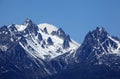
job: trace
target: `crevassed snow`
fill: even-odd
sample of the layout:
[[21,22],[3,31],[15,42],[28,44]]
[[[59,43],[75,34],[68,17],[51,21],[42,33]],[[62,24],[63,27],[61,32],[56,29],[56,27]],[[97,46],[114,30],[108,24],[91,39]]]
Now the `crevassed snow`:
[[59,28],[57,28],[53,25],[46,23],[42,23],[38,25],[39,29],[43,29],[42,30],[46,27],[49,34],[51,34],[52,31],[55,31]]
[[26,25],[15,25],[15,26],[18,31],[22,31],[26,29],[25,28],[28,26]]

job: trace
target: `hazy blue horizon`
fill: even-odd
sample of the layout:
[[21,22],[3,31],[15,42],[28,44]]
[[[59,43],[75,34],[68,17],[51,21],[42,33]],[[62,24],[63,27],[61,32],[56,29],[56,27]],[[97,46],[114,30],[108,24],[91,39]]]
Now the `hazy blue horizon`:
[[66,33],[70,35],[74,40],[80,43],[82,43],[83,40],[88,31],[95,29],[97,27],[104,27],[111,35],[116,36],[120,38],[120,0],[80,0],[69,0],[71,1],[65,0],[67,1],[63,0],[58,1],[56,0],[19,0],[0,0],[0,26],[12,24],[22,24],[27,17],[29,17],[34,22],[37,24],[42,23],[48,23],[54,25],[58,27],[62,27]]

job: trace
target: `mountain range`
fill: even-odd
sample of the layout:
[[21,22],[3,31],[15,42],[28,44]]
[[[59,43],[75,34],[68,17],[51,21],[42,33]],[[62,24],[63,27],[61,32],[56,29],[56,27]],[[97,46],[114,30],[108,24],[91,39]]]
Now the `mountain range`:
[[[85,37],[84,41],[80,44],[75,41],[71,38],[69,34],[66,34],[62,28],[58,28],[53,25],[47,23],[35,24],[31,19],[27,18],[24,23],[20,25],[16,24],[12,24],[8,26],[4,26],[0,27],[0,79],[120,79],[120,39],[116,37],[112,36],[102,27],[98,27],[94,30],[93,31],[89,31]],[[78,34],[79,38],[80,34]]]

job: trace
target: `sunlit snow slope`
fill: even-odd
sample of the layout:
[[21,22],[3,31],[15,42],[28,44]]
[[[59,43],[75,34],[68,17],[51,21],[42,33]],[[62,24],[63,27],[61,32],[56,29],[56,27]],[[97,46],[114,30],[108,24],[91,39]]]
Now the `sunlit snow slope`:
[[[23,37],[24,37],[26,41],[25,45],[24,42],[20,41],[19,44],[32,56],[37,58],[46,59],[51,59],[63,54],[66,54],[64,53],[69,52],[70,54],[74,52],[75,54],[75,50],[79,47],[79,44],[74,41],[73,41],[70,37],[71,41],[66,41],[67,39],[67,34],[62,35],[63,29],[61,33],[61,28],[59,29],[56,27],[50,24],[46,23],[42,23],[38,25],[35,25],[31,20],[27,20],[25,21],[27,22],[22,25],[15,25],[16,28],[18,32],[22,32],[23,33]],[[65,47],[64,49],[63,44],[66,46],[68,46],[66,49]],[[32,31],[37,30],[37,32],[33,33],[35,32],[31,32],[32,29]],[[54,32],[57,34],[52,34],[52,32]],[[65,36],[64,39],[62,36]],[[60,36],[59,34],[61,34],[61,37]],[[29,33],[26,33],[27,32]]]

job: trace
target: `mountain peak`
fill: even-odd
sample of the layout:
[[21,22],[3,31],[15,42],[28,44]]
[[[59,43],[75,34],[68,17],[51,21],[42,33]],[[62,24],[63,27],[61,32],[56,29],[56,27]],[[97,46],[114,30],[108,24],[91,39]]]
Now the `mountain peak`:
[[105,30],[103,27],[98,27],[95,29],[101,31]]
[[92,32],[96,31],[97,33],[108,32],[102,27],[96,27],[96,29],[92,31]]
[[57,31],[58,28],[57,28],[53,25],[46,23],[42,23],[38,25],[39,29],[44,30],[46,27],[46,29],[48,33],[49,34],[50,34],[54,31]]
[[[79,49],[77,51],[80,55],[78,59],[83,61],[87,60],[87,61],[89,60],[96,63],[96,62],[100,62],[99,61],[99,58],[105,55],[115,54],[119,55],[120,53],[120,41],[113,37],[109,35],[109,34],[104,28],[100,28],[98,27],[94,30],[87,33],[89,34],[87,34],[83,43]],[[96,61],[97,59],[98,61]]]
[[66,33],[64,32],[62,28],[59,28],[57,31],[57,35],[62,38],[64,39],[66,37]]
[[67,35],[64,40],[63,43],[62,47],[65,49],[70,47],[69,42],[71,42],[70,36],[68,35]]
[[24,31],[27,27],[28,26],[32,26],[34,24],[30,18],[26,18],[26,19],[22,25],[17,25],[19,24],[14,25],[18,31]]
[[91,40],[90,39],[98,40],[98,39],[103,42],[104,40],[105,39],[106,39],[109,34],[103,27],[99,28],[101,27],[97,27],[95,30],[91,31],[89,31],[85,38],[85,40],[89,40],[87,39]]
[[107,31],[102,27],[97,27],[95,31],[97,31],[97,33],[105,33]]
[[26,18],[25,23],[24,21],[24,25],[31,24],[33,24],[32,20],[30,18]]

